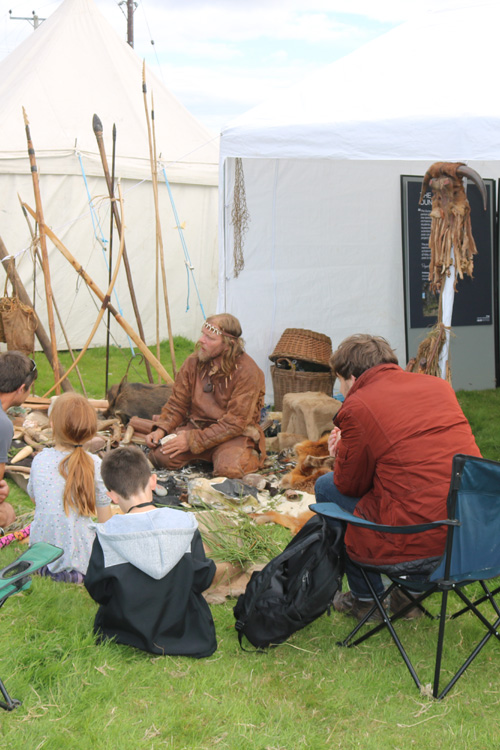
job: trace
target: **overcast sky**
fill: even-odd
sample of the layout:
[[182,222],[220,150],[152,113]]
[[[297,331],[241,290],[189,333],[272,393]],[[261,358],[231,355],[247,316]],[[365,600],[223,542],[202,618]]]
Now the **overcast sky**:
[[[406,20],[415,12],[422,12],[429,0],[137,0],[134,22],[135,50],[187,108],[212,131],[219,132],[223,125],[314,70],[334,61]],[[34,30],[28,21],[13,20],[8,16],[31,17],[34,10],[40,18],[49,16],[63,0],[0,0],[0,58],[5,56]],[[93,0],[119,35],[126,39],[126,1],[119,8],[119,0]],[[432,0],[433,7],[449,4],[457,0]]]

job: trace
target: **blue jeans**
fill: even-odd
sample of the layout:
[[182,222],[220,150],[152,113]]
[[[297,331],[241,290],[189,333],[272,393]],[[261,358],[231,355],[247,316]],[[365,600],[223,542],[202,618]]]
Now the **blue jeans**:
[[[330,472],[318,478],[315,484],[315,494],[317,503],[324,503],[333,502],[343,509],[349,512],[353,512],[360,498],[354,498],[341,494],[336,487],[333,480],[333,472]],[[359,568],[354,564],[346,554],[345,557],[345,570],[351,592],[358,598],[365,599],[372,598],[370,591]],[[378,596],[384,592],[384,586],[380,574],[371,572],[365,571],[369,580]],[[345,524],[339,520],[327,518],[328,523],[339,527],[345,531]]]

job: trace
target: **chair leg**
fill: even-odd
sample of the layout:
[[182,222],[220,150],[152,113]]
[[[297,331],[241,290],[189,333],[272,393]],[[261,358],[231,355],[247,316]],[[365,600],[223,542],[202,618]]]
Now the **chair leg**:
[[0,707],[7,711],[11,711],[21,705],[20,701],[16,699],[12,699],[5,688],[4,683],[0,679],[0,691],[5,701],[0,701]]
[[433,688],[433,697],[438,699],[439,682],[442,658],[442,653],[445,630],[448,591],[444,590],[442,594],[440,617],[436,653],[436,657]]
[[[435,686],[433,694],[438,700],[441,700],[455,684],[485,645],[493,633],[488,632],[479,643],[467,659],[439,695],[437,695],[437,686]],[[500,617],[495,624],[497,628],[500,624]]]
[[[357,645],[371,636],[375,634],[385,627],[387,627],[406,665],[408,670],[418,689],[421,689],[421,683],[415,670],[392,624],[392,617],[389,616],[383,607],[382,603],[385,598],[389,596],[391,592],[396,586],[393,582],[385,592],[382,598],[378,597],[363,568],[360,569],[375,602],[374,607],[349,635],[341,645],[346,645],[350,647]],[[359,631],[360,627],[364,624],[375,609],[378,608],[383,618],[382,622],[378,624],[365,634],[352,643],[348,644],[348,641]]]
[[[490,600],[495,612],[498,616],[494,623],[489,622],[476,607],[480,600],[473,602],[463,593],[460,588],[456,588],[455,592],[467,606],[460,612],[472,611],[484,625],[488,631],[474,649],[443,690],[439,694],[439,672],[441,660],[442,642],[444,638],[444,626],[446,615],[446,609],[443,614],[444,603],[442,604],[438,643],[439,665],[436,659],[436,668],[434,681],[433,696],[439,700],[443,698],[451,689],[493,635],[500,641],[500,634],[498,630],[500,623],[500,611],[486,585],[482,580],[481,584],[486,594],[480,601]],[[443,591],[443,603],[448,595],[448,591]]]

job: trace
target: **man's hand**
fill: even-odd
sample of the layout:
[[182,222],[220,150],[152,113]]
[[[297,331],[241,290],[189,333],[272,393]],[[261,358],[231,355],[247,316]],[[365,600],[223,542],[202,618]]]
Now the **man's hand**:
[[160,440],[166,435],[166,431],[161,428],[157,428],[154,430],[145,437],[146,446],[153,450],[157,448],[160,444]]
[[10,489],[7,483],[3,478],[1,481],[0,479],[0,503],[3,503],[6,499],[9,493],[9,489]]
[[333,457],[335,457],[337,452],[339,443],[341,438],[341,431],[338,427],[334,426],[334,427],[330,434],[328,441],[328,446],[329,454]]
[[187,431],[184,431],[167,441],[160,449],[160,453],[169,456],[174,457],[189,450],[188,438]]

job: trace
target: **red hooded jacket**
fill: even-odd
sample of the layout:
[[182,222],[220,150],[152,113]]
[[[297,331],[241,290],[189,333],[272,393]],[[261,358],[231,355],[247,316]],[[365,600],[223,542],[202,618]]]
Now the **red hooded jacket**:
[[[436,377],[406,372],[395,364],[384,364],[368,369],[355,381],[334,421],[342,432],[335,463],[334,482],[341,494],[360,498],[354,514],[373,521],[391,525],[405,525],[447,518],[446,503],[451,475],[452,457],[458,453],[480,456],[472,431],[451,387],[446,381]],[[345,538],[346,549],[352,559],[366,564],[385,565],[437,556],[443,553],[446,529],[408,535],[380,533],[348,525]]]

